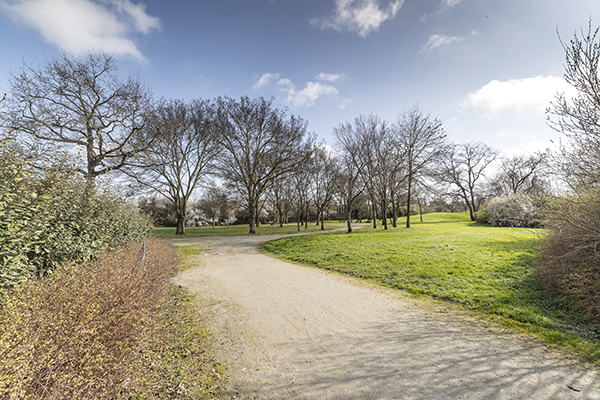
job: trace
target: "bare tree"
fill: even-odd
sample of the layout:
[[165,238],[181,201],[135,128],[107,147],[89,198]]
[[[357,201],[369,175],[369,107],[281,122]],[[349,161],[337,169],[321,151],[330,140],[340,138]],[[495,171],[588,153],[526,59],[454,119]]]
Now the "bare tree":
[[593,29],[591,19],[587,32],[581,31],[581,39],[577,34],[567,43],[561,41],[566,57],[564,78],[578,93],[572,100],[564,94],[558,94],[551,107],[547,111],[549,125],[563,134],[569,139],[571,143],[561,146],[562,159],[560,163],[567,182],[573,186],[587,187],[600,182],[600,46],[599,28]]
[[83,162],[77,169],[86,179],[89,189],[93,190],[95,178],[110,171],[122,168],[138,153],[146,149],[153,140],[147,136],[143,142],[139,134],[145,123],[145,116],[150,98],[149,91],[136,77],[130,76],[124,80],[119,79],[116,65],[111,55],[101,52],[88,54],[87,58],[72,58],[63,53],[60,58],[51,58],[36,68],[25,64],[18,74],[12,75],[10,82],[12,95],[10,105],[8,123],[11,129],[31,135],[38,139],[76,148],[82,153]]
[[356,199],[364,192],[366,185],[363,179],[365,175],[366,166],[368,159],[365,155],[364,143],[363,140],[365,128],[364,123],[364,117],[360,116],[354,120],[354,125],[350,123],[344,123],[335,128],[333,132],[339,146],[343,153],[341,160],[340,172],[337,182],[338,193],[344,208],[345,216],[347,221],[348,233],[352,233],[352,228],[351,224],[353,205]]
[[282,228],[284,223],[287,223],[287,217],[292,207],[294,186],[292,174],[288,173],[283,175],[276,179],[266,193],[267,197],[273,208],[276,215],[277,222]]
[[391,144],[390,130],[387,122],[374,115],[365,116],[360,114],[353,122],[353,124],[347,123],[335,128],[334,133],[339,144],[344,151],[348,153],[350,159],[355,163],[356,169],[361,175],[361,179],[370,198],[370,206],[373,217],[373,228],[377,228],[378,204],[381,208],[382,225],[387,229],[387,206],[389,202],[389,196],[393,173],[396,169],[398,159],[390,155],[394,148]]
[[420,183],[428,168],[435,162],[439,160],[446,150],[446,135],[441,121],[437,118],[433,118],[430,114],[426,114],[416,105],[411,107],[398,116],[394,125],[393,129],[397,146],[405,153],[406,171],[407,193],[407,212],[406,227],[410,228],[411,199],[413,188]]
[[239,194],[250,214],[250,234],[256,233],[256,222],[258,213],[259,201],[266,191],[278,177],[292,170],[307,161],[310,153],[308,150],[314,139],[307,132],[307,121],[295,116],[287,117],[285,110],[272,108],[271,102],[261,98],[251,100],[247,97],[242,97],[239,102],[229,98],[217,98],[218,110],[218,126],[220,133],[220,140],[224,150],[220,157],[221,175]]
[[324,221],[326,211],[334,197],[336,186],[336,182],[338,171],[338,163],[337,158],[330,149],[322,145],[315,146],[310,168],[312,195],[313,203],[317,209],[317,213],[320,217],[321,230],[324,230]]
[[453,144],[449,146],[448,151],[445,156],[441,158],[439,179],[454,188],[469,210],[471,221],[475,221],[475,217],[474,213],[479,210],[481,204],[485,198],[481,184],[481,179],[484,178],[484,171],[497,157],[498,151],[483,143],[479,142],[472,142],[463,144]]
[[495,176],[490,183],[490,190],[493,195],[498,196],[503,196],[520,193],[530,195],[540,195],[549,192],[549,185],[545,178],[547,172],[549,156],[549,152],[539,152],[530,156],[518,155],[503,159],[499,171]]
[[336,180],[337,194],[342,205],[347,223],[347,232],[352,233],[352,213],[356,199],[361,196],[364,191],[365,186],[361,180],[361,175],[357,166],[352,160],[348,153],[346,153],[341,157],[340,164],[340,169]]
[[207,101],[195,100],[188,103],[178,100],[162,100],[155,108],[149,118],[146,134],[157,138],[146,152],[138,154],[135,167],[124,169],[127,174],[141,184],[159,193],[173,203],[176,209],[177,223],[176,235],[185,235],[185,220],[188,201],[203,179],[215,171],[215,159],[220,150],[217,131],[214,122],[215,113],[213,104]]
[[308,226],[308,221],[310,209],[310,181],[311,175],[308,163],[306,163],[297,166],[290,174],[288,183],[292,186],[292,197],[293,195],[292,207],[295,213],[297,223],[298,231],[300,231],[300,226],[304,224],[306,229]]
[[196,206],[210,221],[214,229],[217,221],[227,221],[229,217],[229,206],[226,192],[224,188],[216,186],[213,184],[205,188],[203,197],[196,202]]

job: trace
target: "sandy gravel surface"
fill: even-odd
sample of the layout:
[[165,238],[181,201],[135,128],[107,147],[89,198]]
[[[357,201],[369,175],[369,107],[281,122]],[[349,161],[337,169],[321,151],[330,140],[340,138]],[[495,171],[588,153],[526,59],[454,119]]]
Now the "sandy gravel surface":
[[197,265],[177,276],[177,283],[187,287],[203,302],[208,313],[205,317],[219,341],[221,356],[229,365],[232,384],[230,396],[266,399],[600,399],[600,378],[597,373],[583,367],[576,361],[562,358],[534,342],[517,338],[486,327],[454,312],[445,313],[430,307],[424,307],[394,291],[374,287],[351,278],[288,263],[260,254],[255,246],[274,237],[258,236],[254,237],[227,237],[173,240],[177,244],[199,243],[204,250]]

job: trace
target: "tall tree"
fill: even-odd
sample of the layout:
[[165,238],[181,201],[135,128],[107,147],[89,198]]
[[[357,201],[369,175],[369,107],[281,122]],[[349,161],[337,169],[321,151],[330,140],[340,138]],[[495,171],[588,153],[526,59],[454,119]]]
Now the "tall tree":
[[288,117],[285,110],[273,108],[271,102],[261,98],[252,100],[245,96],[238,101],[228,98],[217,98],[217,124],[220,134],[220,141],[224,151],[220,155],[221,175],[239,194],[250,215],[250,234],[256,234],[256,222],[260,198],[278,177],[296,168],[307,161],[310,154],[309,149],[314,140],[313,136],[308,134],[306,120],[292,115]]
[[159,193],[175,205],[177,220],[176,235],[185,235],[185,223],[188,201],[203,179],[215,171],[215,161],[220,149],[218,134],[214,123],[215,109],[214,104],[203,100],[195,100],[187,103],[180,100],[161,100],[150,116],[146,133],[157,140],[143,153],[138,154],[136,165],[132,168],[126,168],[125,172],[143,185]]
[[407,212],[406,227],[410,228],[410,221],[412,193],[414,187],[421,182],[427,168],[440,159],[446,150],[446,134],[441,122],[438,118],[434,118],[429,114],[424,113],[416,104],[402,113],[397,117],[393,128],[397,145],[405,153],[407,192]]
[[497,173],[490,183],[490,190],[493,195],[500,196],[504,196],[518,193],[530,195],[539,195],[549,192],[549,185],[546,179],[549,157],[549,152],[539,152],[529,156],[520,155],[504,158],[501,163],[499,172]]
[[[347,153],[356,166],[370,199],[370,206],[373,217],[373,228],[377,228],[377,218],[378,204],[382,201],[382,208],[387,207],[387,195],[390,182],[385,176],[396,161],[385,156],[389,149],[389,130],[386,122],[372,114],[368,116],[359,115],[353,122],[341,125],[334,130],[334,135],[342,149]],[[382,216],[386,211],[382,209]]]
[[344,206],[345,215],[347,222],[348,233],[352,233],[352,228],[351,224],[353,205],[355,201],[364,191],[367,186],[363,178],[369,176],[367,170],[368,157],[365,156],[364,139],[366,129],[364,121],[365,117],[360,116],[354,120],[354,124],[346,122],[335,127],[333,133],[338,145],[341,149],[343,153],[341,160],[340,172],[337,182],[338,191],[341,201]]
[[281,176],[275,181],[273,183],[267,193],[267,197],[272,206],[277,219],[277,223],[282,227],[285,222],[292,206],[293,201],[294,183],[293,174],[288,173]]
[[357,198],[362,195],[365,187],[361,179],[361,175],[359,171],[359,167],[352,161],[351,157],[348,153],[344,153],[341,157],[340,162],[340,167],[336,182],[337,194],[344,211],[344,216],[347,222],[347,232],[352,233],[352,212]]
[[116,169],[122,168],[138,153],[146,149],[153,140],[147,136],[144,140],[140,140],[140,132],[144,126],[146,113],[150,99],[149,91],[136,77],[130,76],[123,80],[118,76],[117,66],[111,55],[102,52],[90,54],[83,58],[72,58],[64,53],[58,58],[52,58],[36,67],[26,65],[10,78],[11,100],[7,121],[11,129],[31,135],[40,140],[80,149],[74,154],[83,154],[83,159],[77,170],[84,175],[89,188],[93,189],[95,178]]
[[334,197],[336,186],[336,181],[338,173],[338,166],[337,157],[332,153],[332,149],[328,148],[323,145],[319,145],[314,148],[314,152],[311,161],[310,169],[312,194],[313,203],[317,210],[317,214],[320,218],[321,230],[324,230],[324,221],[326,211]]
[[464,202],[469,211],[471,220],[475,221],[475,213],[479,208],[485,197],[481,185],[481,179],[484,178],[484,171],[497,157],[498,151],[483,143],[479,142],[472,142],[461,144],[453,144],[449,146],[448,151],[445,156],[441,158],[439,179],[449,184],[455,189],[457,193]]

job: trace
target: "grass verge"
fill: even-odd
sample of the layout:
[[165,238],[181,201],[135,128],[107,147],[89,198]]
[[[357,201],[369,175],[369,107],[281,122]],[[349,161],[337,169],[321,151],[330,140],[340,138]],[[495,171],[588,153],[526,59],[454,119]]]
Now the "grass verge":
[[454,303],[495,320],[506,326],[537,338],[547,345],[576,353],[584,360],[600,366],[600,325],[574,311],[567,301],[544,291],[536,273],[534,259],[543,230],[498,228],[471,222],[466,214],[429,214],[424,216],[424,222],[415,221],[410,229],[403,228],[384,230],[363,229],[351,234],[335,233],[282,238],[262,245],[263,250],[284,259],[351,275],[405,291],[415,296],[426,296]]
[[[247,235],[249,231],[249,225],[231,225],[229,226],[223,226],[187,227],[183,237],[200,237],[221,236],[240,236]],[[321,230],[320,225],[318,226],[313,223],[309,223],[307,228],[301,226],[299,232],[296,224],[284,224],[283,228],[278,225],[261,225],[256,227],[256,235],[263,235],[292,234],[306,232],[317,232]],[[154,236],[161,238],[173,238],[182,237],[175,235],[175,228],[169,227],[157,227],[154,231]],[[343,228],[345,226],[343,223],[325,222],[325,230],[331,230]]]

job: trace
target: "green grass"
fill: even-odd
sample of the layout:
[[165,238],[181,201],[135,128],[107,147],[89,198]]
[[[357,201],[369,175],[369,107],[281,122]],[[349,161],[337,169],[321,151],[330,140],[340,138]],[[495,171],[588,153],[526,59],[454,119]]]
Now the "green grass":
[[534,260],[542,230],[491,227],[471,222],[466,214],[427,214],[421,224],[415,216],[410,229],[400,228],[387,230],[366,228],[351,234],[335,233],[284,238],[266,243],[261,248],[279,257],[299,263],[335,271],[366,279],[386,286],[403,290],[416,296],[426,296],[454,303],[499,321],[506,326],[537,337],[547,345],[573,351],[587,361],[600,365],[600,326],[573,311],[567,302],[544,291],[536,276]]
[[[186,227],[184,237],[199,237],[222,236],[238,236],[247,235],[249,231],[249,225],[231,225],[229,226],[219,226],[213,227],[209,226],[201,227]],[[262,235],[292,234],[302,232],[315,232],[320,231],[320,224],[318,227],[314,222],[308,224],[308,229],[301,226],[299,232],[296,224],[284,224],[283,228],[278,225],[261,225],[256,227],[256,234]],[[154,236],[161,238],[170,238],[183,237],[175,235],[175,227],[157,227],[154,231]],[[343,228],[345,225],[341,223],[330,222],[326,221],[325,226],[325,230],[331,230]]]

